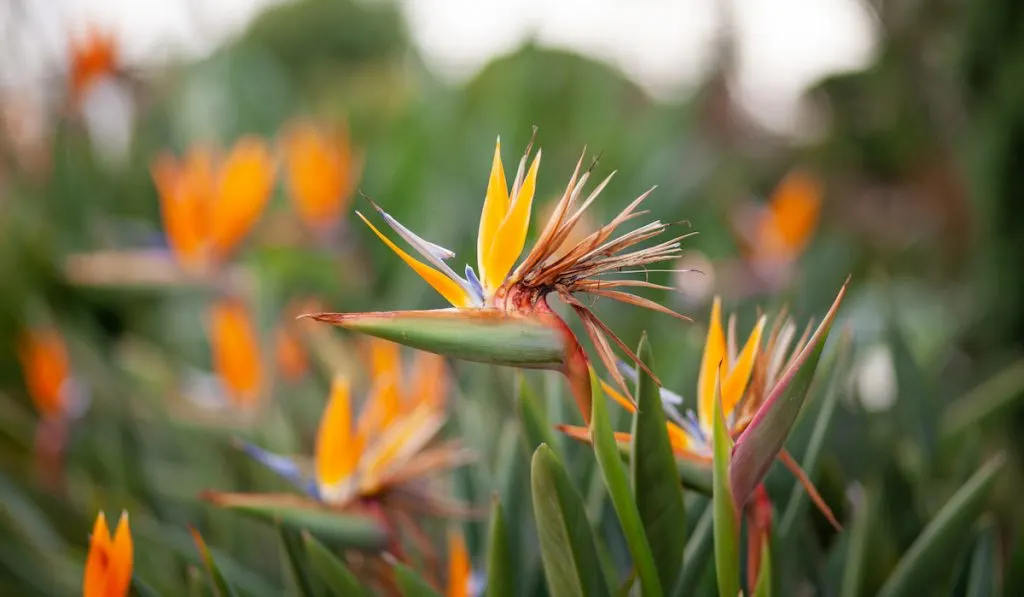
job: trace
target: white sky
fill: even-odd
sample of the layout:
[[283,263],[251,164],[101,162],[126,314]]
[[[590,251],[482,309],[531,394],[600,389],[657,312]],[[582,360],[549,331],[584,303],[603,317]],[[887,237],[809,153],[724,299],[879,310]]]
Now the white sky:
[[[612,63],[661,98],[685,90],[698,81],[712,55],[712,45],[719,23],[719,2],[728,2],[738,34],[739,70],[736,86],[742,107],[760,124],[783,132],[799,125],[798,97],[805,87],[828,72],[858,68],[869,60],[874,46],[875,24],[859,0],[406,0],[402,3],[413,37],[431,66],[452,80],[464,80],[493,58],[514,49],[530,37],[543,45],[574,49]],[[143,63],[165,59],[170,54],[200,55],[213,49],[221,40],[242,30],[257,11],[276,0],[165,0],[146,4],[137,0],[23,0],[37,26],[20,30],[9,36],[25,50],[16,58],[18,69],[0,68],[5,86],[15,83],[17,77],[36,77],[44,66],[37,51],[39,26],[45,27],[51,62],[63,56],[66,31],[82,30],[89,22],[116,32],[129,62]],[[6,5],[0,2],[0,37],[8,37]],[[32,40],[17,37],[31,30]]]

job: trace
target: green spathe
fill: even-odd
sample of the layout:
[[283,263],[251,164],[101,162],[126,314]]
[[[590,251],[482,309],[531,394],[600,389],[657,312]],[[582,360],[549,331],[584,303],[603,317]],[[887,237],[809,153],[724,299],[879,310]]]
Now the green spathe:
[[353,313],[325,313],[306,315],[313,319],[415,348],[458,359],[523,368],[560,369],[566,361],[567,331],[563,323],[554,314],[542,312],[523,313],[488,308],[484,309],[454,309]]

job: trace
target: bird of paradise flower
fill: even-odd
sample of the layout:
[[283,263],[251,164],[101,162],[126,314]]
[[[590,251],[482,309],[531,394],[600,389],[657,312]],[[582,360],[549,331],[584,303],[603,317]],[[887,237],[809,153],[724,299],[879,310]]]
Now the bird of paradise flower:
[[[768,317],[761,316],[741,349],[737,350],[735,317],[730,317],[727,336],[722,325],[720,297],[714,299],[697,384],[697,411],[679,412],[682,396],[660,387],[661,400],[669,419],[666,424],[671,446],[678,458],[709,468],[712,461],[712,432],[716,390],[719,394],[728,432],[742,444],[746,432],[758,433],[759,420],[764,420],[801,367],[810,351],[824,340],[822,330],[827,330],[845,293],[844,286],[818,331],[812,335],[810,325],[798,338],[796,324],[782,312],[775,320],[763,349],[761,344]],[[805,473],[780,443],[777,457],[792,472],[827,519],[838,528],[838,522]],[[737,503],[742,506],[759,484],[767,469],[758,462],[758,466],[733,466]],[[586,442],[591,442],[589,430],[580,426],[560,425],[558,429],[572,438]],[[603,389],[615,402],[634,413],[636,407],[606,382],[602,382]],[[623,373],[636,379],[638,371],[620,362]],[[629,444],[632,435],[621,431],[616,438],[620,444]],[[744,457],[744,453],[733,453],[733,459]],[[788,426],[783,432],[782,439],[788,434]]]
[[435,491],[426,481],[469,462],[473,455],[454,441],[441,441],[438,436],[446,420],[444,409],[445,370],[441,356],[425,354],[417,359],[409,375],[403,375],[401,361],[395,348],[378,345],[372,362],[373,387],[358,416],[354,417],[350,381],[341,375],[336,377],[316,435],[315,455],[312,459],[275,454],[244,442],[238,444],[245,453],[298,488],[302,494],[250,494],[207,491],[202,496],[217,505],[251,512],[270,509],[283,519],[281,508],[304,515],[319,512],[334,515],[353,515],[384,526],[384,543],[376,546],[397,555],[403,553],[396,529],[408,532],[419,548],[431,558],[430,543],[416,519],[417,515],[443,517],[468,515],[468,509]]
[[428,263],[407,254],[359,212],[359,216],[382,241],[454,307],[449,309],[363,313],[311,313],[310,318],[460,359],[527,368],[556,369],[565,373],[583,418],[589,422],[591,397],[588,361],[575,335],[547,303],[548,294],[555,293],[578,314],[601,360],[624,393],[629,394],[624,379],[616,368],[612,343],[643,368],[632,350],[575,295],[582,294],[614,300],[689,320],[671,309],[622,289],[637,288],[668,289],[645,280],[603,277],[609,274],[629,274],[678,257],[685,234],[638,249],[641,244],[661,236],[670,226],[657,219],[615,236],[618,227],[649,213],[639,208],[653,188],[632,201],[618,215],[571,246],[567,244],[581,218],[609,183],[614,172],[587,195],[583,194],[593,166],[583,171],[583,153],[562,195],[530,252],[516,265],[525,246],[541,157],[539,150],[527,168],[534,141],[527,145],[510,189],[502,166],[500,138],[496,145],[477,237],[477,269],[467,264],[461,276],[447,263],[455,253],[418,236],[374,203],[374,207],[386,224]]

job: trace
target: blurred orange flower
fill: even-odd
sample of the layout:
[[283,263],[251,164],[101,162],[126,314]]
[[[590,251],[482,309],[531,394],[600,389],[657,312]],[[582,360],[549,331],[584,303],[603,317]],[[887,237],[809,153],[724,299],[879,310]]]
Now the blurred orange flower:
[[470,595],[470,584],[471,570],[469,557],[464,538],[458,531],[453,530],[448,532],[448,583],[446,597],[466,597]]
[[257,222],[272,192],[275,176],[275,166],[266,142],[254,137],[244,137],[223,157],[208,147],[199,145],[192,147],[181,162],[168,153],[160,154],[153,163],[151,172],[159,194],[165,231],[171,248],[183,266],[192,270],[200,270],[224,259]]
[[82,38],[69,40],[69,79],[68,84],[72,98],[77,101],[88,92],[93,85],[107,76],[113,75],[116,71],[118,50],[115,38],[112,34],[90,27]]
[[261,396],[262,380],[262,366],[257,335],[249,312],[243,303],[236,299],[223,299],[213,305],[209,315],[209,338],[213,356],[214,369],[230,399],[236,406],[247,408],[255,406]]
[[334,224],[349,201],[361,168],[351,146],[347,128],[343,126],[329,132],[308,121],[294,121],[283,131],[281,143],[285,159],[289,195],[299,216],[310,228],[320,228]]
[[70,366],[64,339],[55,328],[40,328],[26,331],[19,341],[18,354],[29,395],[36,409],[42,418],[49,419],[61,416],[66,408],[64,392],[65,384],[70,376]]
[[290,324],[286,323],[278,328],[275,335],[275,361],[277,365],[277,370],[281,372],[282,376],[289,381],[294,381],[303,377],[309,369],[309,359],[305,348]]
[[806,172],[797,170],[790,173],[780,182],[773,193],[766,211],[759,220],[755,230],[752,250],[754,260],[772,262],[789,262],[797,259],[806,248],[817,228],[823,191],[821,181]]
[[90,547],[86,563],[83,586],[83,597],[124,597],[129,594],[133,565],[133,545],[127,512],[122,513],[112,540],[103,512],[100,512],[96,519],[90,541]]

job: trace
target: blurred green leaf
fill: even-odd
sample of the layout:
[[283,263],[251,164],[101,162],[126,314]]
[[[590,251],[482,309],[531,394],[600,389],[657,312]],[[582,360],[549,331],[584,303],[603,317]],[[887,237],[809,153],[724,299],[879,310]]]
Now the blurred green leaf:
[[349,595],[354,596],[371,594],[361,584],[340,558],[333,553],[308,532],[304,532],[302,536],[309,566],[315,571],[332,595]]
[[597,461],[634,562],[643,592],[647,597],[654,597],[663,594],[657,568],[648,541],[638,507],[630,488],[629,481],[616,443],[600,381],[592,367],[590,371],[592,394],[592,414],[590,431]]
[[704,510],[687,542],[684,554],[682,570],[673,591],[673,597],[684,597],[692,594],[704,573],[711,554],[713,543],[714,513],[714,506]]
[[814,376],[833,321],[847,289],[848,280],[840,290],[827,314],[804,348],[782,375],[749,425],[736,441],[730,465],[730,478],[731,490],[738,505],[744,504],[756,486],[761,482],[783,446],[799,414]]
[[840,597],[858,597],[862,594],[869,553],[871,528],[875,510],[874,495],[869,491],[864,491],[854,506],[853,520],[849,532],[849,540],[839,593]]
[[213,584],[217,597],[234,597],[236,593],[226,580],[221,572],[203,538],[196,529],[191,529],[192,535],[200,555]]
[[[820,454],[825,442],[838,402],[842,387],[846,379],[850,347],[850,335],[843,335],[839,351],[834,360],[830,372],[830,382],[823,398],[801,466],[811,479],[817,467]],[[787,543],[791,537],[798,517],[802,514],[808,498],[806,490],[799,482],[794,482],[787,505],[779,525],[779,539]]]
[[1005,368],[952,403],[946,408],[941,421],[942,436],[946,439],[951,439],[985,421],[993,418],[1010,409],[1024,394],[1024,360],[1018,360]]
[[762,545],[760,567],[758,574],[758,579],[753,591],[753,597],[771,597],[773,593],[773,573],[771,542],[766,540]]
[[928,524],[901,559],[879,592],[879,597],[895,597],[920,594],[922,590],[929,588],[942,576],[936,574],[936,570],[948,570],[947,562],[962,545],[974,521],[978,517],[996,477],[1005,463],[1005,456],[1000,454],[993,457],[963,484]]
[[238,494],[207,492],[203,497],[215,505],[298,530],[306,530],[328,543],[353,548],[372,550],[382,549],[387,545],[388,531],[372,518],[331,510],[296,496],[265,494]]
[[992,519],[984,518],[979,526],[976,542],[971,558],[966,597],[995,597],[1000,594],[997,586],[999,575],[997,556],[998,550],[998,539],[996,529]]
[[732,485],[730,481],[730,457],[733,447],[733,442],[726,426],[722,407],[719,375],[716,375],[714,415],[712,439],[713,448],[714,488],[713,495],[715,564],[719,594],[725,596],[737,595],[739,591],[739,553],[738,549],[739,531],[738,511],[732,492]]
[[287,560],[289,575],[296,589],[301,597],[318,597],[312,582],[312,578],[307,569],[307,561],[300,537],[296,531],[281,525],[278,530],[283,550]]
[[495,496],[492,501],[492,505],[487,557],[487,586],[486,593],[487,597],[511,597],[514,593],[515,582],[513,577],[512,560],[508,542],[507,525],[500,500]]
[[563,466],[554,453],[547,445],[541,444],[534,453],[531,466],[531,482],[536,523],[544,570],[550,593],[557,597],[573,595],[600,597],[611,595],[602,572],[592,529],[586,516],[581,497],[571,482]]
[[516,373],[519,389],[517,404],[517,410],[523,430],[523,434],[528,450],[532,454],[541,444],[546,444],[550,447],[554,446],[554,435],[551,430],[551,426],[537,400],[536,395],[530,387],[521,371]]
[[424,579],[416,572],[404,564],[396,561],[392,564],[401,593],[405,597],[441,597],[441,594],[437,591]]
[[[638,409],[633,418],[631,468],[633,488],[637,506],[660,578],[661,585],[667,589],[674,587],[681,568],[686,541],[686,521],[681,486],[667,429],[658,386],[652,378],[641,368],[637,385]],[[654,363],[649,343],[645,334],[641,339],[637,354],[650,370],[654,371]]]

